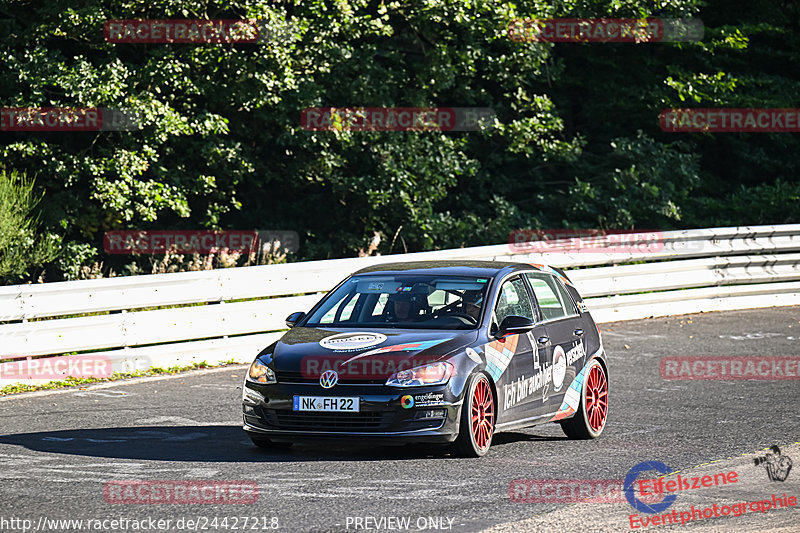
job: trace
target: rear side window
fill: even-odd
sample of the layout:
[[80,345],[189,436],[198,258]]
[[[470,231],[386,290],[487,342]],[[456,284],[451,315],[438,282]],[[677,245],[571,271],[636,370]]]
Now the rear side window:
[[558,290],[558,292],[568,316],[573,315],[579,314],[576,305],[574,301],[565,287],[562,282],[554,278],[552,278],[554,281]]
[[574,303],[565,290],[551,275],[543,273],[527,273],[526,275],[530,283],[537,301],[541,310],[544,320],[553,320],[576,314]]

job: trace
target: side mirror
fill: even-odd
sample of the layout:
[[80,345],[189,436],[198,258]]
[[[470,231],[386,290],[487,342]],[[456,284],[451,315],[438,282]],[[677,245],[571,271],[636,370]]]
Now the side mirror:
[[513,334],[521,334],[530,331],[534,326],[533,320],[525,317],[514,315],[510,315],[505,318],[500,325],[499,330],[496,335],[499,338]]
[[305,317],[305,312],[294,312],[288,316],[285,320],[287,327],[291,328],[295,326],[297,322],[298,322]]

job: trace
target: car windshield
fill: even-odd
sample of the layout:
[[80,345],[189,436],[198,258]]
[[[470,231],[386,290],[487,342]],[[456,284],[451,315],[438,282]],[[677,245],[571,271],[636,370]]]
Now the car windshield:
[[369,328],[453,329],[474,329],[481,319],[489,278],[424,275],[372,275],[353,276],[325,298],[322,304],[308,319],[304,325],[309,327],[330,326]]

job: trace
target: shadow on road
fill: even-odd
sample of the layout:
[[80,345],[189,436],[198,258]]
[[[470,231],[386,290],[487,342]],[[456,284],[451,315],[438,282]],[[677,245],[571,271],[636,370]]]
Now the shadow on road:
[[[359,444],[339,441],[295,444],[290,450],[268,450],[255,447],[240,426],[217,425],[213,426],[158,426],[84,429],[28,433],[0,436],[0,444],[16,445],[38,452],[109,458],[163,461],[218,462],[273,462],[407,460],[430,458],[450,458],[446,448],[416,444],[397,446],[378,446],[363,440]],[[538,436],[522,433],[501,433],[494,437],[493,448],[520,441],[554,441],[562,438]]]
[[508,432],[506,433],[499,433],[494,436],[492,442],[492,447],[496,446],[518,442],[531,442],[544,441],[549,442],[566,441],[570,439],[564,435],[558,436],[535,435],[526,433],[512,432]]

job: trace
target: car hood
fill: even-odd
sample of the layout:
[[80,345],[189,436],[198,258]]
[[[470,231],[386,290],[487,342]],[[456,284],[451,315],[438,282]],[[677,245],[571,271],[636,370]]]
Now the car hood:
[[477,340],[477,330],[464,331],[442,330],[414,330],[404,329],[377,331],[337,328],[315,328],[297,327],[290,330],[273,347],[261,354],[261,359],[270,364],[278,374],[285,374],[312,379],[317,379],[323,371],[331,369],[339,372],[341,379],[376,380],[384,379],[396,371],[440,360],[472,343]]

